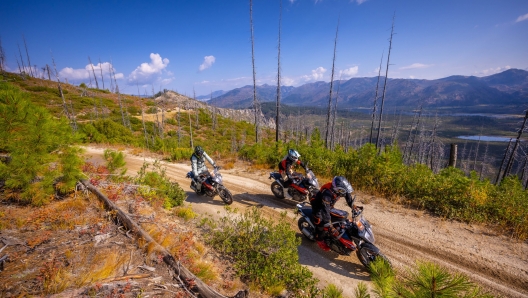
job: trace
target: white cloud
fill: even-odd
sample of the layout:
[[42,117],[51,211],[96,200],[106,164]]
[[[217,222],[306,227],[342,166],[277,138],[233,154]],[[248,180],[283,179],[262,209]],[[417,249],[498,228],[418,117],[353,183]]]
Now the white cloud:
[[[109,79],[110,69],[113,68],[112,64],[108,62],[93,64],[88,64],[82,69],[74,69],[70,67],[66,67],[59,71],[59,77],[61,80],[66,79],[70,82],[83,82],[88,83],[92,79],[93,81],[93,73],[95,70],[95,74],[98,80],[100,80],[100,74],[102,69],[104,79]],[[125,74],[121,73],[115,73],[115,78],[118,79],[123,79]],[[91,70],[93,65],[93,71]],[[115,67],[113,71],[115,72]]]
[[143,63],[139,66],[128,76],[128,80],[129,84],[135,85],[136,83],[141,84],[151,84],[157,81],[161,80],[162,71],[167,67],[169,63],[169,59],[163,58],[157,53],[151,53],[150,55],[151,63]]
[[319,67],[314,70],[312,70],[310,75],[306,75],[302,76],[302,79],[305,81],[319,81],[323,79],[324,74],[326,71],[326,69],[322,67]]
[[342,79],[349,79],[355,76],[358,72],[358,66],[354,66],[344,70],[339,71],[339,78]]
[[415,76],[412,75],[408,77],[411,79],[415,79]]
[[204,57],[204,61],[199,67],[199,71],[202,71],[208,68],[210,68],[215,61],[215,57],[211,55],[212,56],[206,56]]
[[493,68],[491,68],[480,71],[476,71],[475,74],[477,75],[481,75],[486,76],[502,72],[506,70],[511,69],[511,66],[507,65],[508,66]]
[[522,15],[517,18],[516,21],[516,22],[520,22],[523,21],[528,20],[528,13],[523,15]]
[[408,66],[401,67],[398,69],[402,70],[409,69],[414,69],[427,68],[433,66],[433,64],[428,65],[420,63],[414,63]]
[[166,85],[172,82],[173,80],[173,78],[165,78],[167,79],[162,79],[160,83],[162,84],[160,85]]
[[82,80],[89,79],[90,73],[87,69],[75,69],[68,67],[66,67],[59,71],[59,78],[63,79],[67,79],[70,81],[78,81]]
[[358,5],[360,5],[365,2],[369,0],[355,0],[355,3],[356,1]]
[[288,77],[281,77],[281,85],[287,86],[291,86],[295,85],[296,80]]

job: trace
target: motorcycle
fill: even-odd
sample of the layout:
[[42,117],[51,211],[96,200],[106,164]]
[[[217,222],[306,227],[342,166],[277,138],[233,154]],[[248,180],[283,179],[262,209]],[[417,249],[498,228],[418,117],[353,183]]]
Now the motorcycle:
[[[345,255],[349,256],[354,250],[358,258],[363,265],[368,268],[370,263],[379,258],[384,259],[390,266],[391,264],[387,257],[380,252],[379,248],[375,246],[375,239],[370,223],[362,216],[363,206],[356,206],[352,210],[352,219],[349,220],[347,211],[336,209],[331,209],[331,223],[339,232],[341,237],[345,237],[345,239],[353,241],[355,247],[346,246],[338,240],[331,237],[327,237],[323,240],[330,249],[341,255]],[[312,222],[312,210],[311,206],[305,206],[306,202],[296,204],[297,212],[301,216],[298,221],[298,227],[302,234],[311,241],[315,241],[316,226]]]
[[[293,181],[287,189],[288,194],[291,196],[294,201],[309,201],[311,197],[317,193],[319,189],[319,185],[318,181],[316,177],[312,171],[308,169],[306,172],[306,176],[304,176],[300,173],[294,173],[294,179],[299,182]],[[269,178],[270,179],[274,180],[271,185],[271,190],[275,197],[281,199],[285,199],[284,190],[284,181],[281,174],[278,172],[271,172]]]
[[229,205],[233,203],[232,195],[228,189],[222,184],[222,176],[219,171],[220,167],[216,166],[211,174],[209,171],[199,174],[203,180],[202,185],[200,191],[197,190],[194,179],[194,173],[191,171],[187,173],[186,178],[191,178],[191,188],[199,195],[206,195],[213,198],[218,194],[225,204]]

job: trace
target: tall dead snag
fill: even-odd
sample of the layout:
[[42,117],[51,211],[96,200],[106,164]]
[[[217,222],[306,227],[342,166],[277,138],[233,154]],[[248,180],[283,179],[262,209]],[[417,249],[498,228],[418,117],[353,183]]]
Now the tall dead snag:
[[[406,156],[407,162],[408,163],[410,162],[416,137],[416,132],[413,137],[411,134],[412,132],[412,126],[409,135],[408,143],[409,141],[410,145],[409,151]],[[417,132],[418,131],[420,123],[420,121],[423,109],[423,107],[421,104],[419,112],[417,119],[416,128]],[[404,159],[405,161],[405,156]]]
[[[99,59],[99,65],[101,78],[103,91],[105,89],[104,84],[104,80],[102,68],[102,64],[100,58]],[[138,91],[139,93],[139,90]]]
[[95,81],[96,85],[96,88],[99,89],[98,82],[95,72],[92,61],[91,60],[89,56],[88,57],[88,58],[92,71]]
[[21,73],[27,73],[26,66],[25,66],[23,58],[21,52],[19,44],[17,43],[18,48],[19,52],[20,60],[21,58],[22,69]]
[[528,110],[526,110],[526,113],[521,128],[518,132],[518,134],[508,162],[505,170],[504,177],[508,176],[510,173],[513,163],[517,149],[519,145],[522,134],[526,127],[526,125],[528,118]]
[[381,130],[382,118],[383,114],[384,102],[385,98],[387,81],[389,65],[390,65],[390,55],[392,47],[392,43],[394,27],[394,20],[395,16],[393,16],[393,20],[391,30],[391,32],[389,44],[389,48],[387,60],[385,77],[384,82],[384,86],[383,90],[381,103],[380,107],[380,111],[378,125],[378,130],[376,144],[376,148],[382,149],[381,148],[381,144],[379,144]]
[[276,109],[276,142],[280,141],[279,140],[280,132],[280,112],[281,90],[281,75],[280,56],[280,52],[281,32],[282,10],[282,0],[280,0],[280,8],[279,21],[278,42],[278,58],[277,79],[277,88]]
[[124,103],[121,97],[116,79],[115,72],[112,66],[110,74],[114,77],[113,78],[116,88],[115,86],[116,93],[118,97],[118,102],[119,104],[122,117],[122,120],[123,126],[130,128],[131,127],[127,124],[127,120],[125,116],[126,110],[126,106],[125,108]]
[[26,53],[29,69],[29,72],[32,77],[35,77],[34,73],[33,75],[33,70],[31,66],[30,57],[28,51],[27,45],[24,35],[22,34],[23,39]]
[[1,37],[0,40],[0,72],[3,72],[5,69],[5,62],[6,58],[4,50],[1,41]]
[[325,146],[328,150],[329,148],[330,123],[332,103],[333,81],[335,69],[335,65],[336,51],[339,24],[339,20],[338,19],[338,24],[336,30],[336,34],[334,44],[334,48],[332,66],[329,97],[328,106],[327,118],[326,123],[325,144]]
[[73,113],[73,111],[71,115],[63,93],[59,76],[56,67],[56,65],[52,54],[52,61],[54,66],[55,74],[58,83],[58,87],[59,93],[61,97],[63,105],[63,109],[65,114],[68,119],[73,130],[76,131],[77,129],[77,125]]
[[[180,115],[181,109],[178,105],[177,110],[177,115],[178,131],[178,147],[180,147],[181,137],[181,128]],[[191,148],[192,146],[192,136],[191,138]]]
[[48,80],[51,81],[50,68],[48,64],[46,64],[46,71],[48,76]]
[[193,139],[192,129],[192,125],[190,111],[189,109],[187,112],[188,113],[189,121],[190,138],[190,147],[193,148],[194,148]]
[[373,102],[372,120],[370,134],[369,143],[372,143],[373,136],[373,132],[376,113],[377,104],[378,92],[379,83],[381,70],[382,63],[383,57],[383,52],[380,61],[380,65],[378,71],[378,75],[375,93],[374,104]]
[[252,7],[252,0],[250,0],[250,23],[251,39],[252,59],[253,81],[253,100],[255,116],[255,142],[258,143],[259,138],[259,134],[258,107],[258,102],[256,94],[256,74],[255,69],[254,48],[254,35],[253,28]]
[[334,131],[335,127],[335,122],[337,118],[337,105],[339,94],[340,85],[341,81],[341,76],[338,85],[338,87],[334,104],[333,111],[331,127],[331,133],[330,146],[332,150],[334,150],[335,142],[335,135]]
[[495,183],[497,184],[495,185],[499,185],[501,180],[502,169],[504,165],[505,160],[508,155],[511,145],[511,144],[513,140],[514,139],[510,138],[509,142],[499,168],[498,171]]

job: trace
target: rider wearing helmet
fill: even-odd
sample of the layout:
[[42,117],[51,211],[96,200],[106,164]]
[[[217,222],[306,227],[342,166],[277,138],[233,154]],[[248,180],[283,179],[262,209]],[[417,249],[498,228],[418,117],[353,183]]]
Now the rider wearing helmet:
[[[309,171],[308,170],[304,163],[299,159],[300,155],[297,151],[293,149],[289,149],[287,156],[283,160],[279,162],[279,172],[282,176],[284,181],[284,186],[285,188],[289,187],[294,180],[293,173],[293,166],[298,165],[304,168],[305,171]],[[288,195],[286,190],[284,195]]]
[[201,190],[202,183],[205,179],[199,175],[208,171],[208,170],[205,164],[206,159],[213,167],[217,167],[215,163],[207,154],[201,146],[196,146],[194,152],[191,157],[192,171],[193,175],[192,179],[194,183],[191,183],[191,188],[199,193]]
[[351,208],[355,208],[354,199],[351,195],[353,188],[346,178],[342,176],[335,176],[332,181],[327,183],[322,186],[316,195],[312,198],[310,202],[312,206],[313,214],[313,220],[316,227],[316,239],[319,246],[324,250],[329,250],[328,245],[323,240],[325,234],[338,240],[346,246],[352,249],[355,249],[355,244],[349,239],[345,239],[346,234],[340,235],[338,231],[331,224],[331,211],[340,197],[345,197],[346,203]]

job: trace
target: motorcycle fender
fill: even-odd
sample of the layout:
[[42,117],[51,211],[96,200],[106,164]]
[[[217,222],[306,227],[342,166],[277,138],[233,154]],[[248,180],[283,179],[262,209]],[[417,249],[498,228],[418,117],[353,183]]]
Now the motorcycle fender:
[[279,185],[284,189],[282,190],[287,191],[287,188],[285,188],[281,181],[277,179],[274,180],[278,183],[279,183]]
[[315,226],[311,221],[309,217],[305,215],[301,212],[299,210],[299,212],[305,219],[310,225],[311,227],[315,229]]

